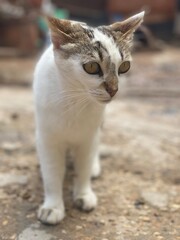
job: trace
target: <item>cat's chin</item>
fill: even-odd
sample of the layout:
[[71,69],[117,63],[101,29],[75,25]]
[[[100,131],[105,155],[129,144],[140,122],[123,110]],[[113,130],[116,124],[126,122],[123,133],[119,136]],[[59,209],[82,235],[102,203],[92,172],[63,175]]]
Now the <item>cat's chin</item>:
[[109,100],[103,100],[99,101],[101,100],[98,101],[99,103],[104,105],[105,104],[106,104],[110,103],[112,99],[107,99]]

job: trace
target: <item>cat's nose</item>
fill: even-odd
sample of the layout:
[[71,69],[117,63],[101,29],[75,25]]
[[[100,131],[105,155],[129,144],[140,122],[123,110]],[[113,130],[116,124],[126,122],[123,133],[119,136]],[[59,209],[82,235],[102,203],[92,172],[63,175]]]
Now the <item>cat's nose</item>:
[[113,86],[109,84],[107,84],[106,82],[104,83],[106,91],[108,92],[111,97],[112,97],[116,94],[118,90],[118,86]]

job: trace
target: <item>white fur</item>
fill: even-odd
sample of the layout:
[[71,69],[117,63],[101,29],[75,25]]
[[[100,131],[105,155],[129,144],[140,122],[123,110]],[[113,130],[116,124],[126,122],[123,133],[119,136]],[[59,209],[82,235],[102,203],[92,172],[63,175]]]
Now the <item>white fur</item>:
[[[76,176],[74,186],[74,200],[77,206],[84,210],[88,211],[94,208],[97,203],[97,199],[91,188],[91,177],[97,177],[101,172],[99,161],[98,153],[97,149],[99,140],[99,128],[101,124],[105,107],[106,106],[99,101],[110,100],[110,96],[101,85],[103,80],[94,75],[88,75],[83,69],[79,58],[75,58],[63,59],[58,51],[53,52],[53,48],[51,45],[43,55],[37,65],[35,73],[34,90],[36,110],[36,126],[37,148],[40,161],[45,193],[45,199],[43,205],[39,210],[38,217],[43,223],[55,224],[62,220],[65,215],[62,190],[65,171],[65,159],[66,153],[69,148],[74,150],[75,154],[75,168]],[[101,42],[108,50],[112,60],[118,68],[121,60],[119,52],[116,47],[112,44],[112,40],[100,32],[96,30],[95,35],[96,40],[100,40]]]

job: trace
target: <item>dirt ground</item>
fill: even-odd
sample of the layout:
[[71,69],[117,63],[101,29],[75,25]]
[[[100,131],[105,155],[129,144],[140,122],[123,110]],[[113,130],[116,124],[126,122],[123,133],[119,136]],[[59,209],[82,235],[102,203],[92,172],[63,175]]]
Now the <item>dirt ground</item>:
[[[139,53],[134,56],[133,69],[125,81],[121,97],[108,105],[102,132],[102,143],[100,149],[103,170],[100,178],[93,181],[93,187],[98,196],[99,202],[97,209],[90,213],[82,213],[74,208],[72,200],[72,183],[73,169],[69,167],[64,186],[64,196],[67,216],[58,226],[46,226],[39,223],[36,217],[37,208],[42,201],[43,195],[42,183],[39,171],[39,166],[35,149],[35,142],[34,133],[35,129],[32,90],[29,84],[34,63],[26,63],[30,60],[20,60],[21,64],[13,64],[15,60],[1,61],[0,108],[0,232],[0,240],[136,240],[180,240],[180,112],[180,49],[169,48],[162,52],[156,53]],[[20,80],[12,69],[16,69],[19,75],[18,68],[23,70],[26,76]],[[3,79],[3,70],[7,75]]]

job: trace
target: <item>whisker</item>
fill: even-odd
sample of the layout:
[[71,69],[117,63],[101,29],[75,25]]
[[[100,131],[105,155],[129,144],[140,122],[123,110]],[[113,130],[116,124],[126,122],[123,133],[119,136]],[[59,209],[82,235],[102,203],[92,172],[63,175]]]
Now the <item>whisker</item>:
[[87,101],[87,98],[83,97],[85,98],[78,99],[75,103],[74,101],[72,105],[72,103],[65,106],[65,111],[64,111],[62,116],[63,116],[69,112],[75,107],[77,107],[78,104],[82,104],[83,102]]
[[64,94],[63,96],[61,95],[52,95],[52,101],[50,101],[54,104],[57,104],[63,102],[65,102],[71,100],[75,100],[75,98],[79,99],[78,98],[83,96],[87,96],[87,93],[83,92],[79,93],[81,92],[78,93]]
[[79,116],[83,111],[89,104],[89,103],[88,99],[84,99],[87,101],[84,101],[84,105],[83,103],[82,106],[79,111],[77,115],[76,113],[76,118],[80,117]]

